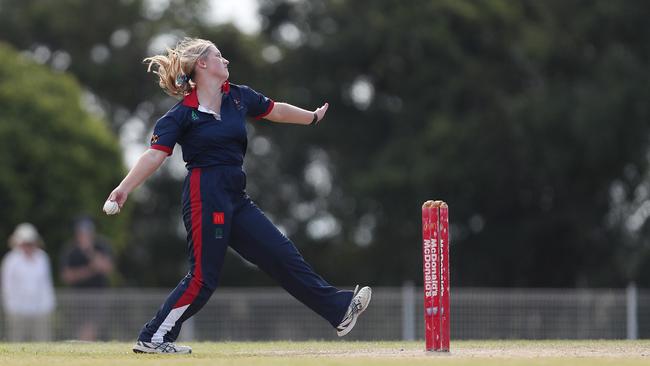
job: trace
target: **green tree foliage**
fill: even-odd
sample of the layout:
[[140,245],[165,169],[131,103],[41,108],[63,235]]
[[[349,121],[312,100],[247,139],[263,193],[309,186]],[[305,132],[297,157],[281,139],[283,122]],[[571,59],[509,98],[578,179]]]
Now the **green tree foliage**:
[[[250,69],[260,62],[258,58],[248,56],[258,50],[253,39],[239,33],[231,26],[209,26],[205,16],[207,2],[194,0],[163,2],[136,0],[111,0],[96,2],[65,0],[55,2],[32,0],[0,0],[0,11],[5,21],[0,24],[0,37],[30,54],[32,58],[59,71],[71,72],[93,94],[116,134],[120,133],[126,122],[133,118],[142,120],[146,126],[140,142],[147,144],[154,123],[175,101],[160,90],[153,74],[147,73],[142,60],[163,46],[172,47],[180,36],[199,36],[213,40],[228,56],[239,75],[260,75]],[[180,233],[180,179],[169,172],[170,163],[166,163],[161,172],[150,179],[144,188],[132,195],[126,207],[133,208],[132,220],[121,234],[127,247],[119,254],[119,270],[130,285],[172,285],[187,271],[185,235]],[[108,194],[113,187],[106,187],[104,194]]]
[[[275,74],[289,86],[308,84],[314,92],[311,103],[328,97],[333,104],[328,121],[315,136],[307,132],[291,141],[306,141],[292,146],[290,156],[314,144],[325,146],[335,166],[336,179],[346,198],[331,197],[330,207],[345,226],[343,232],[350,238],[359,218],[369,214],[376,218],[374,237],[370,246],[354,250],[327,266],[327,271],[350,279],[349,268],[363,268],[352,276],[390,285],[420,277],[419,208],[426,198],[444,198],[451,204],[454,242],[452,268],[456,285],[544,286],[621,285],[626,279],[626,263],[615,259],[624,242],[607,223],[612,183],[624,176],[626,166],[642,174],[647,171],[648,125],[648,59],[646,15],[649,9],[645,2],[481,1],[386,1],[314,1],[307,7],[283,1],[267,1],[264,10],[268,20],[265,34],[278,35],[289,25],[301,30],[301,42],[283,48],[286,56]],[[375,90],[370,104],[355,101],[350,87],[357,80],[363,80]],[[338,208],[335,202],[354,202]]]
[[[41,61],[46,62],[55,68],[60,67],[75,74],[84,85],[106,101],[104,106],[112,116],[120,107],[132,111],[143,101],[143,97],[154,93],[156,88],[149,76],[138,66],[147,55],[150,44],[155,36],[168,33],[176,34],[189,25],[200,20],[205,9],[204,1],[174,1],[167,7],[164,2],[136,0],[121,1],[117,0],[94,2],[71,0],[54,1],[22,0],[0,0],[0,11],[4,20],[0,26],[0,33],[3,39],[18,48],[34,51],[40,46],[46,47],[48,55],[43,55]],[[122,121],[119,117],[114,121],[118,126]]]
[[[420,279],[420,204],[428,198],[443,198],[451,204],[453,245],[452,268],[454,285],[543,286],[619,286],[631,278],[649,286],[648,224],[633,233],[625,233],[627,220],[648,200],[648,136],[649,51],[650,29],[646,24],[650,6],[646,1],[412,0],[364,0],[262,1],[263,29],[258,37],[244,36],[230,26],[213,26],[204,20],[205,1],[148,2],[112,0],[103,2],[0,0],[0,35],[19,49],[34,52],[43,44],[53,53],[47,62],[56,69],[55,52],[70,54],[69,70],[100,99],[116,132],[129,117],[143,118],[149,128],[174,101],[161,92],[139,62],[151,53],[150,46],[161,39],[171,46],[179,36],[190,35],[214,40],[230,61],[231,81],[250,85],[277,100],[315,109],[324,100],[332,104],[327,119],[317,129],[252,122],[247,166],[250,194],[287,232],[318,271],[335,284],[359,281],[385,285]],[[165,168],[129,201],[136,211],[128,232],[128,253],[121,258],[122,270],[133,284],[170,285],[186,269],[184,237],[179,234],[179,181]],[[266,279],[232,256],[225,265],[222,284],[263,284]],[[151,4],[168,4],[156,10]]]
[[56,268],[57,256],[65,242],[71,238],[73,219],[80,214],[86,214],[98,218],[98,229],[112,238],[117,253],[124,247],[123,229],[128,214],[117,219],[107,220],[100,210],[110,188],[118,183],[123,171],[119,147],[114,136],[109,130],[105,121],[101,121],[82,108],[82,92],[77,82],[67,75],[55,74],[47,68],[33,63],[5,44],[0,45],[0,115],[0,238],[7,238],[17,223],[26,221],[34,223],[43,236]]

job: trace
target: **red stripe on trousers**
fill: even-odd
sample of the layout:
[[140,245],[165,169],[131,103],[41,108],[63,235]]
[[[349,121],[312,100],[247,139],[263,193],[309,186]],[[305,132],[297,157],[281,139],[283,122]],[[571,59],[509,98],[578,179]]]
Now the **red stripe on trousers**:
[[198,295],[201,288],[202,280],[202,269],[201,265],[202,253],[202,204],[200,186],[201,168],[193,168],[190,178],[190,197],[191,219],[191,224],[193,248],[194,266],[193,275],[187,289],[173,307],[176,308],[191,304]]

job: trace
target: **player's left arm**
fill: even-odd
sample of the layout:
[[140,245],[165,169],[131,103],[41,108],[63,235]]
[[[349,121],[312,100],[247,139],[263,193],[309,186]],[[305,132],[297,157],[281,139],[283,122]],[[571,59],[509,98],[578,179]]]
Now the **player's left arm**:
[[326,103],[312,112],[290,104],[281,102],[276,102],[269,113],[265,116],[263,118],[274,122],[306,125],[315,124],[321,121],[324,117],[330,104]]

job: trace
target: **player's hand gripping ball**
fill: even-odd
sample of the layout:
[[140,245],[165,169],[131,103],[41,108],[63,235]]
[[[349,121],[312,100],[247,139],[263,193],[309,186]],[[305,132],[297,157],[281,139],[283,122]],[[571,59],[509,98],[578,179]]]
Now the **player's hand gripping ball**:
[[108,215],[114,215],[120,212],[119,204],[115,201],[113,201],[107,200],[104,205],[103,207],[103,211]]

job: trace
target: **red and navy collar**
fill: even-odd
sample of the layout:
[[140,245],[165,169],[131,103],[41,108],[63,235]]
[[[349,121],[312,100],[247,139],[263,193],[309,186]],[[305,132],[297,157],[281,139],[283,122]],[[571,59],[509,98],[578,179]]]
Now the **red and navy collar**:
[[[197,92],[197,88],[195,86],[190,93],[184,97],[182,105],[194,108],[198,108],[199,104]],[[228,80],[227,80],[222,84],[221,89],[222,93],[227,94],[230,90],[230,85]]]

